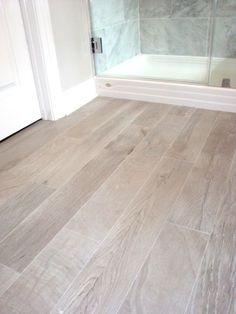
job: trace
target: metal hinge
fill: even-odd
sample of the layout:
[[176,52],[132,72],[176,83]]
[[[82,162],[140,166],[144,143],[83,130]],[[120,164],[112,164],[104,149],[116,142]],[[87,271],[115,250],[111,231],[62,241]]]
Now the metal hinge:
[[98,37],[92,37],[91,40],[92,53],[96,54],[100,54],[103,53],[102,38]]
[[227,88],[231,88],[231,80],[227,78],[223,78],[222,83],[222,87]]

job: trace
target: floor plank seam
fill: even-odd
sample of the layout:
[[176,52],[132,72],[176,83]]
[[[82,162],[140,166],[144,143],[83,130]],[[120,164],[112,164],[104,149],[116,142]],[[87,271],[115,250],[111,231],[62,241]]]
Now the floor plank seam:
[[[233,157],[231,161],[229,169],[227,174],[226,185],[228,185],[230,181],[230,175],[232,171],[232,168],[236,159],[236,147],[235,145]],[[220,205],[217,211],[215,216],[214,227],[212,231],[213,234],[215,227],[217,220],[219,220],[224,213],[225,212],[221,211],[221,207]],[[226,195],[225,194],[223,198],[222,196],[222,200],[224,199],[227,194],[227,192]]]
[[[219,112],[218,111],[215,119],[213,123],[212,122],[212,126],[209,131],[207,137],[206,135],[206,139],[203,142],[203,144],[200,149],[198,153],[196,155],[195,159],[192,161],[190,161],[194,164],[196,164],[196,163],[200,156],[202,152],[204,147],[206,144],[209,137],[211,133],[215,127],[217,123],[219,114]],[[175,160],[181,160],[188,161],[186,160],[185,159],[180,157],[180,158],[169,156],[168,155],[169,149],[165,154],[169,157],[167,158],[171,158]],[[195,110],[191,116],[190,119],[193,115],[193,114],[197,112],[197,109],[195,109]],[[186,123],[190,120],[188,120],[183,127],[182,130],[183,132],[184,127],[188,124]],[[173,142],[172,146],[174,144]],[[181,134],[180,132],[180,134],[179,137]]]
[[[185,185],[193,172],[195,166],[197,162],[201,155],[205,145],[206,145],[207,141],[210,136],[210,135],[214,129],[217,124],[218,117],[219,113],[218,114],[215,121],[212,126],[211,130],[207,136],[205,143],[202,148],[198,153],[196,158],[190,171],[187,176],[185,181],[181,188],[181,190],[176,200],[177,201],[184,189]],[[174,205],[168,216],[168,221],[171,222],[171,220],[170,219],[174,211]],[[177,158],[176,160],[178,160]],[[195,230],[194,228],[193,230]]]
[[129,294],[132,288],[135,283],[135,282],[139,276],[145,264],[151,255],[154,248],[159,238],[167,223],[167,221],[164,221],[163,224],[158,233],[156,239],[155,239],[153,244],[148,252],[144,262],[142,264],[137,272],[137,273],[132,283],[128,289],[127,288],[127,293],[124,298],[121,302],[119,307],[116,313],[117,314],[118,314],[125,301]]
[[181,228],[187,230],[199,233],[204,234],[208,236],[211,236],[211,233],[208,233],[208,232],[197,229],[191,228],[187,226],[183,225],[173,222],[168,219],[167,220],[168,223],[177,227],[181,229]]
[[187,311],[191,303],[191,302],[195,289],[197,286],[198,281],[200,277],[202,267],[206,253],[210,244],[210,242],[211,236],[209,236],[206,246],[206,247],[202,256],[201,261],[198,268],[195,280],[193,284],[193,286],[190,294],[189,297],[188,301],[186,305],[186,310],[185,308],[184,314],[187,314]]
[[[86,135],[86,138],[92,134],[92,133],[97,131],[98,129],[102,127],[109,121],[124,111],[124,113],[126,109],[125,107],[131,103],[133,103],[129,101],[126,101],[124,104],[120,105],[120,109],[119,107],[115,112],[110,115],[112,116],[107,117],[102,123],[95,127],[91,133]],[[73,126],[64,132],[65,136],[74,139],[79,139],[78,137],[67,134],[71,130],[76,126]],[[146,109],[145,107],[144,110]]]
[[[69,231],[71,231],[69,232],[77,236],[80,235],[80,237],[85,238],[83,239],[87,239],[96,243],[97,244],[99,244],[99,242],[94,239],[87,236],[80,232],[75,230],[69,229],[65,226],[60,230],[61,231],[63,229],[65,229]],[[51,240],[50,242],[47,244],[50,244]]]

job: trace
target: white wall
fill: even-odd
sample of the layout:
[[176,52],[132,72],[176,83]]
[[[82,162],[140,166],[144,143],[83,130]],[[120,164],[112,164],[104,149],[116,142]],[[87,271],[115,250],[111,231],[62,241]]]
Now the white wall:
[[85,81],[93,76],[93,70],[90,49],[89,42],[90,44],[88,9],[86,0],[49,0],[49,5],[56,52],[62,90],[66,90],[75,86]]

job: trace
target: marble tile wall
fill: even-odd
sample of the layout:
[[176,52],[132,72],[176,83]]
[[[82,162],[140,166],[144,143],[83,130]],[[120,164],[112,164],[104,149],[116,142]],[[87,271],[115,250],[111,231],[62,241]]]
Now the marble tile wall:
[[217,57],[236,58],[236,0],[218,0],[217,3],[216,13],[215,26],[215,30],[213,40],[213,57]]
[[140,0],[140,20],[141,52],[148,54],[180,55],[201,56],[205,56],[209,55],[209,46],[210,42],[209,37],[210,17],[215,15],[215,29],[213,41],[213,56],[218,57],[236,57],[236,0],[218,0],[216,10],[214,10],[214,0]]
[[140,53],[139,24],[139,0],[90,0],[90,7],[92,26],[92,30],[93,36],[102,37],[103,43],[103,54],[99,54],[95,55],[96,74],[100,74],[112,67]]
[[141,52],[149,54],[177,55],[200,56],[206,56],[208,52],[210,17],[212,7],[211,6],[211,0],[140,0],[140,21],[141,43]]

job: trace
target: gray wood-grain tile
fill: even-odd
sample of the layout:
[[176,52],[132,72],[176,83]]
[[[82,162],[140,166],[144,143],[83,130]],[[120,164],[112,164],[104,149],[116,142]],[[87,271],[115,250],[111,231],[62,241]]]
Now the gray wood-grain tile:
[[213,230],[216,216],[219,209],[219,205],[225,194],[225,187],[230,167],[236,147],[236,124],[233,122],[219,118],[214,128],[210,134],[204,147],[197,161],[191,174],[188,179],[171,215],[170,221],[196,229],[211,233]]
[[183,314],[188,303],[189,297],[193,288],[207,243],[208,237],[207,235],[199,232],[182,228],[172,224],[167,223],[161,233],[152,251],[150,256],[142,268],[119,312],[120,314],[131,313],[141,313],[154,314],[158,313],[173,314]]
[[[19,276],[19,273],[18,273],[4,265],[0,264],[0,296],[16,281]],[[1,312],[1,308],[0,310]]]
[[234,313],[236,308],[235,299],[235,237],[236,223],[235,218],[236,114],[157,104],[100,97],[71,115],[55,122],[41,121],[0,143],[0,314],[105,313],[173,313]]
[[20,224],[0,244],[0,262],[20,272],[27,266],[38,253],[81,207],[110,175],[127,156],[130,155],[138,143],[143,139],[144,135],[141,127],[132,124],[114,140],[107,145],[98,156],[93,159],[83,168],[70,180],[50,197]]
[[236,307],[236,155],[231,168],[229,180],[227,182],[226,192],[224,197],[220,204],[220,212],[206,252],[200,272],[200,275],[198,280],[190,303],[188,308],[187,313],[204,313],[208,314],[215,313],[220,313],[231,314],[235,313]]
[[198,109],[192,116],[183,130],[170,149],[167,155],[174,158],[181,159],[191,162],[194,162],[197,156],[200,152],[212,128],[217,116],[217,112]]
[[91,257],[97,246],[96,242],[84,237],[65,228],[63,228],[50,243],[37,257],[8,290],[0,301],[0,312],[3,313],[49,313],[74,278],[81,270]]
[[[189,115],[183,116],[183,109],[179,107],[176,109],[171,109],[161,120],[154,129],[149,131],[139,145],[137,145],[134,151],[109,179],[103,185],[73,218],[68,225],[68,228],[81,232],[85,235],[91,237],[96,240],[102,240],[118,218],[126,208],[139,189],[146,180],[160,160],[162,156],[166,153],[172,142],[173,142],[189,119]],[[150,124],[150,120],[145,126],[145,120],[141,123],[146,130]],[[173,114],[175,114],[175,122],[173,125]],[[140,117],[133,122],[136,124],[137,120],[140,122]],[[189,111],[186,108],[185,112]],[[143,116],[146,116],[145,111]]]
[[0,242],[21,222],[31,213],[46,199],[55,191],[44,184],[38,184],[34,183],[30,184],[17,195],[13,198],[3,204],[0,208]]
[[75,171],[80,169],[101,150],[107,144],[133,121],[143,109],[145,108],[136,102],[130,102],[130,105],[124,108],[123,112],[120,112],[117,107],[118,114],[105,123],[93,132],[91,137],[86,136],[76,139],[60,135],[53,141],[46,144],[41,147],[27,158],[24,159],[14,167],[11,169],[0,173],[0,180],[2,184],[0,187],[0,198],[8,198],[19,192],[23,185],[33,180],[40,183],[45,182],[52,187],[58,188],[64,181],[65,176],[68,176],[69,171],[71,171],[73,176]]
[[115,313],[119,308],[139,270],[146,258],[160,231],[190,169],[192,165],[183,161],[179,161],[171,159],[163,159],[160,165],[155,170],[153,174],[134,200],[127,209],[124,214],[117,222],[107,237],[86,267],[77,277],[71,286],[60,300],[53,313]]

